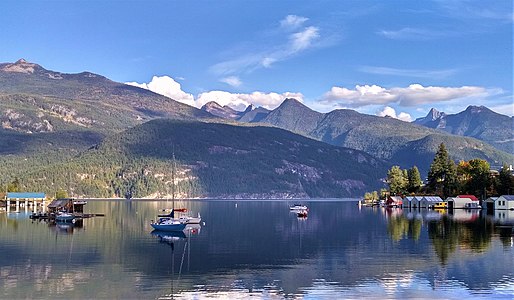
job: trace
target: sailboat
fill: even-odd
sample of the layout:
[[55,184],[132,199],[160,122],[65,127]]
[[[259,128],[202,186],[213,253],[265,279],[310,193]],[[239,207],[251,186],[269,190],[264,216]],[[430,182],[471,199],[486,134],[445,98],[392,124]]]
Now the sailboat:
[[[176,212],[186,213],[187,209],[183,208],[175,209],[174,205],[175,197],[175,172],[176,168],[175,159],[175,155],[173,151],[172,172],[172,207],[169,213],[165,214],[159,214],[158,216],[159,218],[157,222],[152,221],[151,226],[155,229],[165,231],[180,231],[184,229],[186,225],[191,224],[198,224],[202,221],[199,212],[197,217],[193,217],[183,214],[182,214],[177,217],[175,215]],[[166,212],[166,209],[162,210]]]

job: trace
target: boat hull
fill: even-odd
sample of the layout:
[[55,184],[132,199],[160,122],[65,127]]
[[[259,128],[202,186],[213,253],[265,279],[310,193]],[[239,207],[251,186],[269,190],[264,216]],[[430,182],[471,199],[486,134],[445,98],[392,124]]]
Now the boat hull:
[[154,223],[150,225],[155,229],[155,230],[168,232],[173,231],[183,231],[186,226],[187,225],[183,223],[173,224],[156,224]]

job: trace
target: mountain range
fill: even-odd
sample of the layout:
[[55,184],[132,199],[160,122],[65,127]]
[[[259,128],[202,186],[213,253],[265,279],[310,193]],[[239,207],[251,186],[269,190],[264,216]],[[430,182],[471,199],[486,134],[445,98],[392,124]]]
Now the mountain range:
[[[324,197],[355,196],[367,189],[384,186],[379,179],[385,177],[387,167],[396,164],[406,168],[415,165],[425,174],[439,145],[444,142],[454,160],[484,158],[494,164],[514,163],[514,156],[475,138],[456,135],[438,128],[428,128],[438,120],[450,116],[432,111],[432,121],[409,123],[390,118],[365,115],[352,110],[337,110],[327,113],[316,112],[294,99],[287,99],[274,110],[251,106],[242,112],[211,102],[198,109],[144,89],[115,82],[94,73],[67,74],[48,70],[34,63],[20,60],[14,63],[0,63],[0,143],[0,168],[2,185],[16,177],[23,179],[27,188],[46,191],[69,184],[78,194],[113,196],[161,194],[169,187],[170,153],[176,153],[177,165],[188,178],[175,183],[186,192],[181,195],[208,197]],[[494,141],[498,145],[508,145],[508,129],[496,140],[493,133],[484,134],[492,123],[493,114],[489,122],[469,121],[468,128],[484,128],[481,135],[477,130],[462,130],[454,132]],[[189,135],[177,134],[182,129]]]
[[[426,124],[419,121],[412,123],[404,122],[393,118],[368,115],[359,113],[353,110],[343,109],[335,110],[328,113],[321,113],[314,111],[295,99],[286,99],[279,107],[269,112],[259,120],[259,122],[275,126],[331,144],[360,150],[364,151],[378,158],[386,160],[405,168],[409,168],[416,164],[423,174],[428,172],[428,168],[441,142],[445,144],[454,160],[469,160],[475,158],[485,159],[495,165],[513,161],[512,152],[506,153],[478,139],[456,135],[440,130],[431,128],[429,120],[433,116],[440,118],[445,115],[433,110],[426,119]],[[514,132],[508,128],[502,128],[502,133],[506,136],[510,133],[511,139]],[[501,115],[500,121],[508,117]],[[487,127],[489,123],[483,123],[482,127]],[[484,113],[491,110],[483,108]]]
[[413,122],[427,127],[438,129],[453,134],[463,136],[473,137],[486,142],[503,151],[514,154],[514,118],[496,113],[484,106],[468,106],[466,110],[456,114],[448,114],[438,111],[433,107],[426,117],[417,119]]

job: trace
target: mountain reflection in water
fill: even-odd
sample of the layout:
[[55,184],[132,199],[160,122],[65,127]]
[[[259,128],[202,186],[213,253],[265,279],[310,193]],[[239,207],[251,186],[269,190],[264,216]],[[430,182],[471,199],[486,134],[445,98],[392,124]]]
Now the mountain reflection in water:
[[175,234],[153,232],[149,224],[164,203],[156,201],[88,201],[88,212],[105,212],[106,216],[83,220],[82,228],[74,228],[73,235],[43,222],[33,222],[12,214],[0,213],[0,279],[1,298],[157,298],[161,297],[186,298],[216,297],[221,298],[281,298],[300,297],[323,298],[481,298],[514,296],[514,255],[512,226],[514,217],[508,210],[505,216],[486,215],[478,211],[456,211],[452,213],[425,210],[417,211],[376,208],[359,208],[354,201],[304,201],[309,207],[309,219],[300,219],[288,210],[293,201],[176,201],[175,207],[185,207],[195,214],[199,211],[205,224],[193,230]]

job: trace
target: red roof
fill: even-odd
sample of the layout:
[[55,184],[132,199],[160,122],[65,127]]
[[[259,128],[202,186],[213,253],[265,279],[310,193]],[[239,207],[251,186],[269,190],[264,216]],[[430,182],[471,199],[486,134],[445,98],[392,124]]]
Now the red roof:
[[479,200],[476,196],[472,195],[458,195],[457,198],[468,198],[472,200],[473,201],[477,201]]

